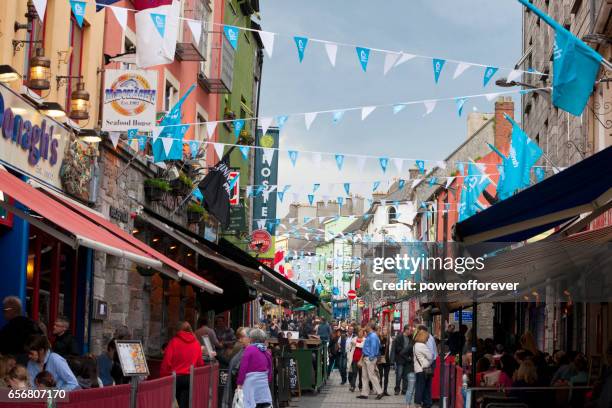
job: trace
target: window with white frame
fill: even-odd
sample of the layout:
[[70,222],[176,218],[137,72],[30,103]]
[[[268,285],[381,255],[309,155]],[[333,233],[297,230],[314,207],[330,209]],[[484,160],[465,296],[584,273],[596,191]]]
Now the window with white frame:
[[395,207],[394,206],[390,206],[387,211],[387,223],[390,224],[394,223],[397,218],[397,211]]

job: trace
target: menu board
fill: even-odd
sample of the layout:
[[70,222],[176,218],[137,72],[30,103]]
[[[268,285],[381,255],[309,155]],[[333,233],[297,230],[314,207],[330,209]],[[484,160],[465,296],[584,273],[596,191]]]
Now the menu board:
[[213,347],[211,342],[208,336],[204,335],[206,336],[202,336],[203,346],[203,359],[207,361],[212,360],[215,358],[216,354]]
[[116,340],[115,343],[118,356],[123,373],[124,376],[146,376],[150,375],[141,341],[137,340]]
[[293,356],[289,357],[287,362],[287,366],[289,381],[289,388],[291,392],[299,396],[301,392],[300,388],[299,373],[298,369],[297,360]]

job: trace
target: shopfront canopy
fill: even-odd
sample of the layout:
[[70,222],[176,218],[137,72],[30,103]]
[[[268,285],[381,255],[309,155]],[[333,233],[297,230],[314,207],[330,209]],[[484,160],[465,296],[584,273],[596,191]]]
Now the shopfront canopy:
[[594,212],[600,213],[610,207],[612,200],[612,146],[527,189],[455,225],[455,240],[469,245],[484,242],[520,242],[546,231],[583,214]]
[[180,279],[202,289],[212,292],[223,292],[219,288],[184,268],[130,235],[115,225],[96,214],[53,194],[47,194],[35,188],[4,170],[0,170],[0,190],[25,207],[25,209],[8,201],[0,201],[0,206],[6,210],[11,212],[74,249],[83,246],[115,256],[127,259],[138,264],[155,269],[175,279]]

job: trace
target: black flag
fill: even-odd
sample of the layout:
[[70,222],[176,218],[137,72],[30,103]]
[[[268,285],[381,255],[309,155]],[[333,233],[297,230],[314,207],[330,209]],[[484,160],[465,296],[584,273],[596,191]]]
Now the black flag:
[[228,155],[225,155],[209,172],[200,183],[199,187],[204,198],[203,203],[204,208],[217,219],[223,228],[229,227],[230,215],[230,170],[228,160]]

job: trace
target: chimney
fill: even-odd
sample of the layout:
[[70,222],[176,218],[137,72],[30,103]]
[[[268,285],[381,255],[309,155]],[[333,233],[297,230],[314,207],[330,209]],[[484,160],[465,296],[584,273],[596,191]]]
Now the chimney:
[[419,169],[415,168],[410,168],[409,171],[409,175],[411,180],[418,179],[416,178],[420,178],[420,176]]
[[514,104],[511,97],[500,97],[495,104],[495,126],[494,145],[503,153],[507,155],[509,151],[511,137],[512,127],[511,123],[505,119],[505,114],[514,119]]

